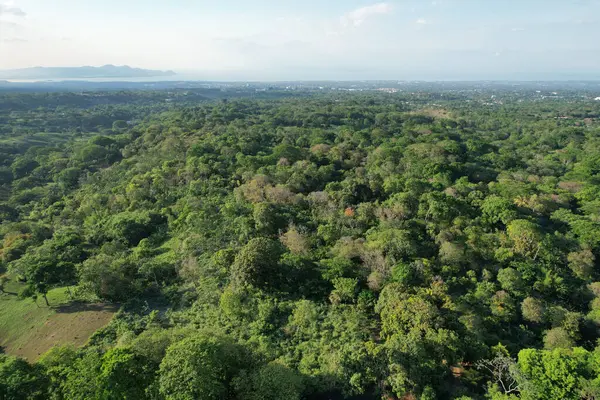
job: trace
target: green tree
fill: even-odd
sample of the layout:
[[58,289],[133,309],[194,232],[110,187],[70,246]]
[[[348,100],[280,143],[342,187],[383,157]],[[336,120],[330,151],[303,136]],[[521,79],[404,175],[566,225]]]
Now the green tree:
[[129,211],[115,215],[109,219],[106,229],[106,233],[113,239],[122,241],[131,246],[135,246],[143,239],[148,237],[154,233],[166,222],[166,218],[158,213],[146,211]]
[[76,269],[76,265],[84,259],[85,255],[82,246],[82,239],[80,235],[76,230],[69,228],[57,230],[52,239],[47,240],[40,246],[29,251],[20,259],[11,265],[11,269],[23,275],[26,279],[28,284],[32,289],[31,293],[38,293],[42,295],[47,305],[50,306],[46,295],[52,287],[60,284],[65,285],[70,285],[75,281]]
[[79,168],[75,167],[70,167],[72,168],[67,168],[61,171],[57,176],[56,181],[66,190],[72,189],[76,187],[79,181],[80,176],[81,176],[83,171]]
[[576,400],[581,398],[581,382],[585,369],[585,360],[581,351],[583,349],[578,350],[572,355],[563,350],[558,349],[551,351],[530,349],[520,350],[518,357],[518,366],[526,378],[531,382],[531,386],[522,392],[522,399],[550,400],[557,399]]
[[234,379],[234,385],[236,390],[237,396],[240,400],[277,400],[279,399],[300,400],[302,397],[304,385],[302,377],[296,372],[277,362],[274,362],[261,367],[255,371],[243,371],[239,376]]
[[500,222],[505,225],[509,224],[513,220],[517,218],[517,214],[512,203],[508,200],[499,196],[492,195],[485,198],[481,204],[482,217],[484,217],[485,221],[491,224],[496,224]]
[[44,375],[43,370],[37,366],[29,364],[26,360],[0,354],[0,398],[7,400],[18,400],[41,399],[46,398],[46,394],[48,383],[47,379]]
[[549,350],[557,349],[569,349],[573,347],[575,343],[574,342],[567,331],[567,330],[562,327],[557,327],[546,331],[544,334],[544,347]]
[[81,287],[101,298],[116,301],[120,301],[130,298],[136,294],[136,279],[137,270],[136,266],[129,258],[109,255],[101,253],[96,256],[89,258],[80,265],[78,270]]
[[42,355],[38,361],[38,363],[44,370],[44,374],[48,377],[49,383],[48,398],[55,400],[61,400],[64,398],[63,391],[63,386],[66,380],[69,369],[76,361],[78,356],[77,351],[73,346],[69,345],[63,346],[55,346]]
[[147,390],[154,378],[155,369],[159,365],[154,365],[146,359],[135,353],[130,348],[121,348],[117,347],[110,350],[105,353],[102,358],[99,379],[101,383],[102,391],[102,398],[107,400],[128,399],[143,399]]
[[260,288],[266,287],[276,283],[281,273],[278,262],[282,253],[282,247],[279,242],[268,238],[258,237],[250,240],[240,251],[231,267],[231,280],[237,284],[250,284]]
[[539,299],[531,297],[526,297],[523,301],[521,305],[521,311],[524,319],[531,322],[538,323],[542,323],[545,318],[545,309],[543,303]]
[[160,366],[159,375],[159,392],[168,400],[221,399],[228,397],[231,389],[229,385],[241,367],[249,367],[243,351],[226,339],[214,336],[204,336],[200,335],[185,339],[170,346]]
[[518,294],[524,289],[522,280],[519,272],[512,268],[506,268],[499,270],[497,279],[503,289],[511,293]]
[[513,243],[513,247],[516,253],[528,256],[533,257],[537,254],[542,238],[537,225],[528,220],[518,219],[509,223],[507,227],[507,234]]
[[102,399],[102,387],[100,378],[102,363],[101,358],[103,357],[97,349],[89,349],[83,353],[80,357],[76,358],[68,367],[61,389],[62,395],[65,399],[79,400],[96,399]]

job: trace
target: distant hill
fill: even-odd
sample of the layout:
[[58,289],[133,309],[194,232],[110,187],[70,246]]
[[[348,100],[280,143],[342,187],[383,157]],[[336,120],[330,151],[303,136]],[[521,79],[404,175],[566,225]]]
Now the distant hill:
[[79,67],[37,67],[8,70],[0,70],[0,79],[71,79],[94,78],[130,78],[149,77],[172,76],[177,74],[172,71],[165,71],[134,68],[127,66],[104,65],[100,67],[87,66]]

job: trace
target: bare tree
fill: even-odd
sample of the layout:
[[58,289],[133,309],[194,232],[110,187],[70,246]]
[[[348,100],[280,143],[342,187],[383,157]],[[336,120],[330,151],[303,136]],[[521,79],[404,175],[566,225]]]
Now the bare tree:
[[520,392],[522,384],[524,380],[516,364],[516,360],[504,354],[499,354],[492,359],[482,360],[475,363],[475,366],[479,369],[485,369],[491,374],[496,382],[502,389],[505,394],[516,393]]

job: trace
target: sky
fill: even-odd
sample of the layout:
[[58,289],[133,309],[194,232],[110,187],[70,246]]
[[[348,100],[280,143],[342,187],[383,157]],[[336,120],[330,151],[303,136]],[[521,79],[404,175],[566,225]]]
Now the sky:
[[448,80],[506,79],[511,80],[576,79],[600,79],[600,0],[393,0],[387,1],[349,0],[5,0],[0,0],[0,70],[37,66],[128,65],[142,68],[171,69],[184,75],[195,75],[206,79],[255,80],[336,80],[355,79]]

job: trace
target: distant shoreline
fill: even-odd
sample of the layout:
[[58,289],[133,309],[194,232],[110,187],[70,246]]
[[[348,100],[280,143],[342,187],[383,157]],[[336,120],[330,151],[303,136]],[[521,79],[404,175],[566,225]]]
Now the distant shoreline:
[[54,83],[77,82],[105,83],[116,82],[126,83],[127,82],[138,83],[175,82],[173,81],[181,82],[188,82],[205,81],[199,78],[183,77],[179,75],[175,75],[173,76],[163,76],[123,77],[107,77],[85,78],[39,78],[17,79],[9,79],[0,77],[0,82],[17,83]]
[[44,81],[48,80],[53,81],[97,79],[117,79],[160,78],[172,77],[177,75],[174,71],[150,70],[151,69],[134,68],[127,66],[104,65],[99,67],[90,66],[76,67],[37,67],[6,70],[0,70],[0,80],[19,81]]

